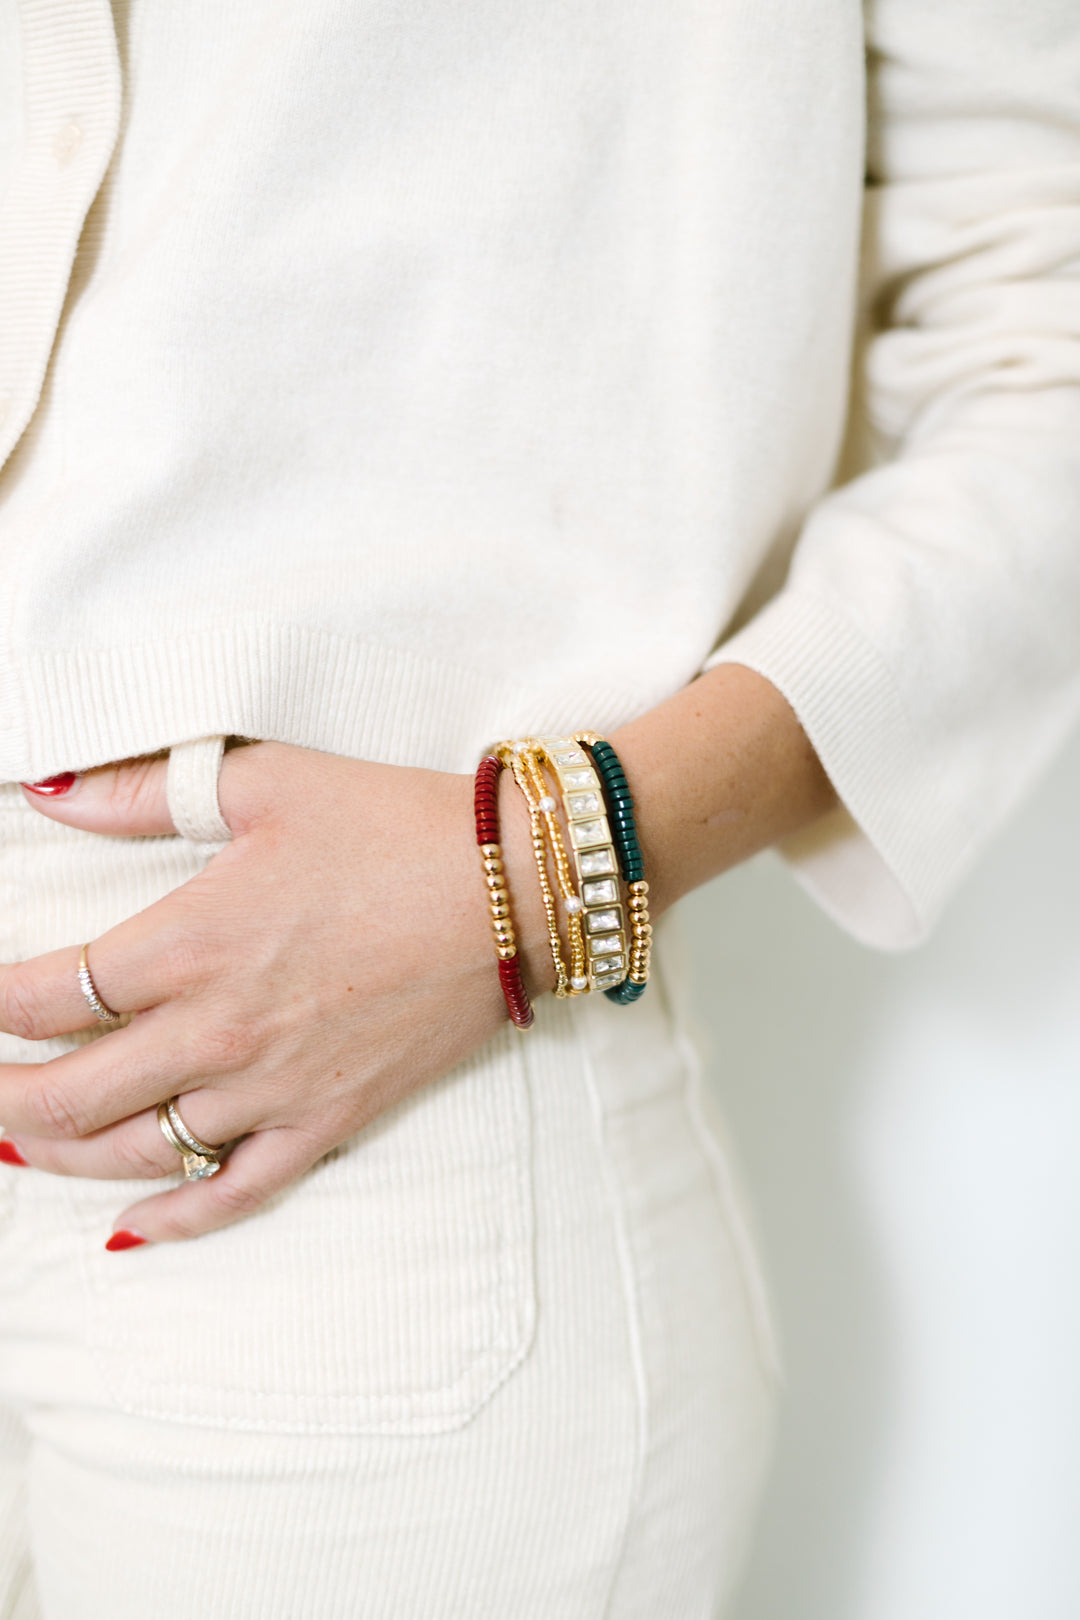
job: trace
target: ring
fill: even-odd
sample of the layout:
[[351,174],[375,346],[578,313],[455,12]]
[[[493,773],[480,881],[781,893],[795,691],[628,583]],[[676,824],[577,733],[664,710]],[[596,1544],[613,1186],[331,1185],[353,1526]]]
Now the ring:
[[88,963],[88,945],[84,944],[81,949],[78,971],[78,979],[81,990],[87,1002],[97,1019],[106,1023],[117,1023],[122,1016],[108,1007],[99,996],[93,981]]
[[191,1180],[205,1179],[217,1173],[222,1167],[222,1157],[225,1147],[214,1147],[200,1141],[185,1125],[179,1113],[175,1097],[162,1102],[157,1109],[158,1123],[167,1141],[182,1157],[185,1178]]

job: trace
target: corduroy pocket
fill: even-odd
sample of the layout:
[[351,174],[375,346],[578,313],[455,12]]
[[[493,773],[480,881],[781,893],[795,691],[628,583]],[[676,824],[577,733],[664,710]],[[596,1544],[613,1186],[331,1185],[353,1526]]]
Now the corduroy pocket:
[[508,1028],[471,1062],[418,1093],[332,1154],[248,1221],[188,1243],[152,1246],[117,1257],[103,1252],[101,1235],[125,1200],[146,1194],[145,1184],[69,1182],[72,1213],[86,1236],[83,1247],[89,1345],[112,1401],[131,1414],[240,1430],[341,1434],[430,1434],[459,1427],[471,1418],[528,1353],[535,1322],[529,1108],[519,1034]]

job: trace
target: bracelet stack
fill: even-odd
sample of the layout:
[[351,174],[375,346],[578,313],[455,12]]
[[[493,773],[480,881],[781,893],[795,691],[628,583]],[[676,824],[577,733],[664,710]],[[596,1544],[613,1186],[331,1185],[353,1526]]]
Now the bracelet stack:
[[[651,940],[646,881],[629,785],[613,746],[595,733],[582,731],[566,737],[529,738],[502,743],[482,761],[476,776],[476,839],[483,855],[500,976],[510,1016],[519,1028],[529,1027],[535,1016],[521,979],[498,838],[497,792],[500,769],[509,768],[528,806],[533,849],[556,979],[555,994],[562,999],[600,991],[619,1005],[631,1004],[643,994],[649,975]],[[559,923],[560,905],[567,939],[565,953]]]

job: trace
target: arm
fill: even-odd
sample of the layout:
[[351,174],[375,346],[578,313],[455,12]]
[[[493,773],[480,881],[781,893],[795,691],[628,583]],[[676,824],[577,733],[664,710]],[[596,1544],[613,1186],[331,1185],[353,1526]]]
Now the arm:
[[[457,1066],[505,1024],[471,824],[472,778],[356,761],[277,744],[260,744],[227,754],[218,790],[233,841],[195,878],[93,943],[93,975],[106,1006],[141,1016],[101,1039],[44,1064],[0,1066],[0,1120],[25,1160],[41,1170],[95,1177],[160,1177],[174,1173],[178,1162],[157,1128],[156,1104],[183,1092],[185,1122],[212,1144],[244,1135],[224,1174],[154,1195],[125,1210],[118,1224],[154,1242],[194,1237],[250,1213],[336,1145],[409,1094]],[[657,912],[687,889],[812,818],[831,802],[830,789],[787,704],[759,675],[732,668],[716,671],[617,733],[616,741],[635,786]],[[87,773],[67,795],[29,800],[52,819],[100,833],[155,836],[172,830],[165,794],[165,762],[159,758]],[[0,1027],[33,1040],[94,1026],[76,979],[78,946],[0,970]],[[548,988],[552,974],[523,801],[505,777],[504,844],[527,975],[535,992]]]
[[758,670],[786,695],[821,758],[845,809],[786,848],[802,881],[843,925],[868,943],[896,948],[923,937],[950,893],[1053,754],[1080,712],[1080,64],[1080,14],[1071,0],[867,0],[870,125],[864,243],[867,338],[857,372],[857,417],[867,429],[866,470],[817,504],[802,532],[786,584],[765,610],[714,655]]

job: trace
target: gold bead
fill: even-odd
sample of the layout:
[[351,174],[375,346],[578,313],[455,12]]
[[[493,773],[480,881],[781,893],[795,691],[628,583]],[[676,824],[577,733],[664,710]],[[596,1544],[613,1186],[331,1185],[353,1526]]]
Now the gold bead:
[[509,960],[513,958],[517,955],[517,950],[516,945],[511,944],[507,946],[501,944],[497,949],[497,955],[500,960]]
[[634,895],[646,895],[649,891],[649,886],[647,882],[643,880],[638,880],[629,885],[630,893]]
[[509,917],[510,912],[508,906],[504,904],[500,904],[491,906],[491,915],[493,919],[503,919]]
[[485,873],[493,875],[503,872],[503,861],[499,858],[492,858],[488,857],[483,862],[483,868]]
[[648,910],[648,899],[644,896],[631,894],[627,903],[629,911],[633,914],[639,913]]
[[491,843],[480,846],[481,855],[486,859],[491,858],[501,858],[501,845],[498,843]]
[[492,907],[507,904],[509,898],[507,888],[500,886],[491,889],[489,893],[489,903]]
[[485,874],[485,883],[489,890],[497,890],[501,888],[503,884],[503,878],[501,873],[492,873]]

